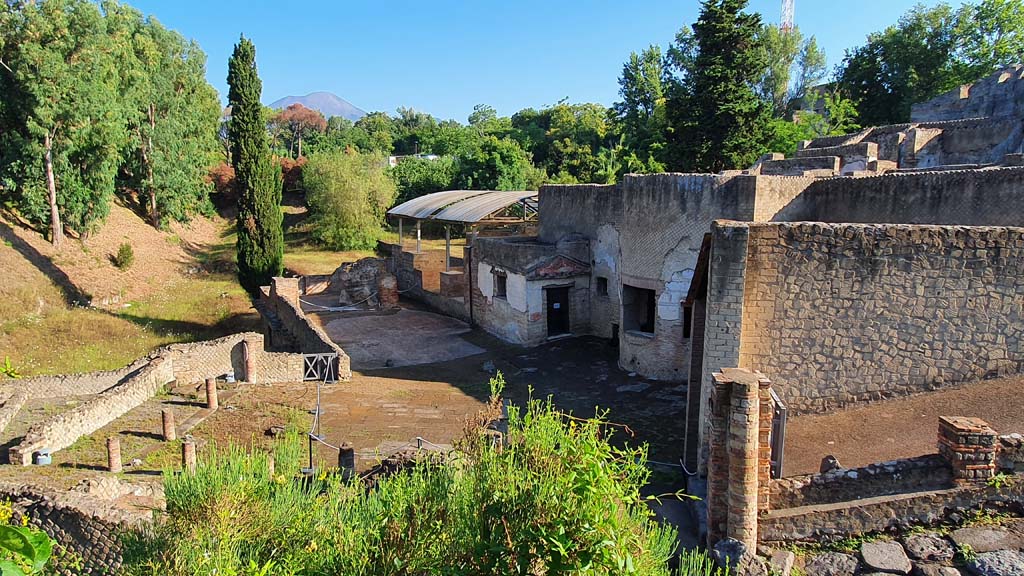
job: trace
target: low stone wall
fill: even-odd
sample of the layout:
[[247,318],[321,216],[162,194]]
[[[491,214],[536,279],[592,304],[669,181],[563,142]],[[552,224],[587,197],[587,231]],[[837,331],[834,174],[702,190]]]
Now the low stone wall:
[[55,540],[67,551],[82,560],[82,566],[78,567],[55,565],[57,572],[67,574],[113,574],[119,572],[122,562],[122,549],[119,537],[123,530],[143,525],[151,520],[151,513],[125,510],[116,506],[111,502],[80,492],[58,492],[33,486],[0,483],[0,499],[11,501],[16,517],[25,517],[31,525],[43,530]]
[[953,476],[948,462],[938,455],[928,455],[915,458],[880,463],[854,469],[838,469],[827,473],[789,477],[771,481],[770,501],[772,509],[781,509],[857,500],[882,496],[951,488],[953,484]]
[[31,427],[21,443],[9,450],[9,459],[12,464],[30,465],[33,453],[45,449],[56,451],[68,447],[81,437],[91,433],[143,403],[174,379],[172,360],[159,356],[154,359],[134,377],[105,391],[95,398],[49,420]]
[[0,434],[4,431],[21,409],[29,397],[28,393],[24,390],[16,390],[5,400],[0,408]]
[[[160,349],[148,358],[148,363],[121,382],[105,390],[92,399],[31,428],[20,443],[9,450],[10,463],[29,465],[34,453],[41,450],[57,451],[68,447],[81,437],[92,433],[145,402],[172,381],[195,382],[218,377],[232,370],[242,379],[264,383],[303,381],[303,357],[299,354],[265,352],[262,348],[263,337],[256,333],[240,333],[215,340],[188,344],[177,344]],[[249,374],[245,367],[245,348],[248,344],[253,374]],[[0,420],[6,407],[0,409]]]
[[144,357],[125,367],[115,370],[73,374],[42,376],[30,378],[20,379],[15,383],[5,383],[5,387],[16,387],[27,392],[32,399],[60,398],[72,396],[97,394],[117,384],[136,372],[148,363],[150,357]]
[[833,504],[813,505],[771,511],[760,518],[758,527],[761,543],[836,539],[870,533],[904,529],[914,525],[933,525],[945,519],[952,513],[992,505],[1020,508],[1024,503],[1024,475],[1017,474],[1014,481],[1000,487],[982,484],[950,489],[899,495],[881,496]]
[[[338,381],[348,381],[351,377],[350,359],[343,349],[333,342],[321,328],[309,320],[301,308],[299,297],[300,282],[298,278],[274,278],[270,289],[264,291],[260,305],[262,313],[266,316],[267,312],[273,315],[276,321],[280,323],[280,329],[287,333],[287,340],[293,343],[296,352],[304,354],[315,354],[336,353],[338,357]],[[275,335],[272,339],[276,342],[282,339]]]
[[999,437],[999,445],[997,463],[997,469],[1003,472],[1024,472],[1024,435],[1016,433]]

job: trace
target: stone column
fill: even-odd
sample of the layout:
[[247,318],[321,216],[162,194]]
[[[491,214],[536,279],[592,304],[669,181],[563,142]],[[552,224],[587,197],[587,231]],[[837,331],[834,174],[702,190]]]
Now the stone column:
[[196,465],[196,445],[194,441],[188,440],[182,443],[182,467],[185,472],[191,474],[195,473]]
[[216,385],[216,380],[212,378],[208,378],[205,383],[207,408],[213,411],[217,410],[219,407],[218,393]]
[[393,275],[384,273],[380,276],[377,287],[378,297],[378,301],[382,309],[390,309],[399,307],[399,294],[397,278]]
[[123,469],[120,444],[119,439],[115,435],[107,438],[106,444],[108,455],[108,470],[113,473],[121,473]]
[[161,411],[162,421],[162,434],[164,441],[172,441],[176,439],[176,431],[174,415],[171,409],[164,409]]
[[727,442],[728,432],[728,419],[730,411],[730,389],[729,382],[721,373],[714,373],[710,398],[709,441],[707,498],[708,528],[708,549],[712,548],[714,544],[725,537],[728,520],[729,455]]
[[757,377],[750,373],[748,377],[736,378],[732,385],[730,427],[728,438],[729,464],[729,508],[726,535],[745,544],[750,551],[756,549],[757,539],[759,445],[758,441],[759,425],[759,403],[758,399],[759,385]]
[[987,422],[978,418],[954,417],[939,417],[938,449],[940,454],[952,465],[954,481],[959,484],[982,483],[995,475],[996,465],[996,449],[997,435]]

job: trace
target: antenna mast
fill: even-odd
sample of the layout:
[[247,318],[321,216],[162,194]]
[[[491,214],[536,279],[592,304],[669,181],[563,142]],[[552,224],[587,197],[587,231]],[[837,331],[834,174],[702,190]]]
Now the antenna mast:
[[794,28],[795,8],[795,0],[783,0],[782,5],[782,15],[780,23],[780,29],[785,33],[791,32]]

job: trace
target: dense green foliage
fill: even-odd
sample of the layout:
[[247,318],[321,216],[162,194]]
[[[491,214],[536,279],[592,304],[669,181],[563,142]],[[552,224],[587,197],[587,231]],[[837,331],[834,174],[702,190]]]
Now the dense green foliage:
[[669,120],[672,130],[670,140],[672,164],[686,171],[716,172],[728,169],[744,168],[752,164],[763,151],[770,136],[770,105],[756,95],[754,88],[767,67],[765,54],[758,36],[761,26],[760,16],[743,12],[747,0],[704,0],[699,20],[693,26],[693,42],[696,47],[692,67],[679,83],[671,98]]
[[205,57],[198,47],[131,8],[109,0],[98,5],[86,0],[43,0],[39,2],[8,2],[0,5],[0,91],[4,95],[0,110],[0,198],[37,226],[49,225],[51,239],[59,245],[65,229],[88,234],[108,213],[110,200],[118,193],[132,199],[137,192],[155,221],[186,220],[193,214],[210,210],[206,169],[212,163],[219,107],[215,93],[205,79]]
[[233,449],[210,452],[193,475],[166,474],[167,515],[151,534],[141,535],[125,555],[130,575],[276,574],[287,575],[516,574],[611,574],[670,575],[666,562],[675,547],[675,530],[655,522],[639,491],[649,476],[644,448],[615,448],[608,443],[614,429],[600,419],[578,420],[555,411],[549,403],[532,401],[526,408],[509,410],[509,428],[503,448],[495,448],[485,436],[471,431],[447,464],[423,462],[410,471],[384,478],[371,490],[324,475],[304,483],[293,480],[303,454],[302,439],[293,432],[275,451],[276,477],[267,477],[266,456]]
[[232,160],[238,193],[237,229],[238,233],[237,254],[238,274],[241,285],[251,294],[256,294],[261,286],[268,285],[272,277],[281,275],[283,267],[283,246],[282,213],[280,207],[282,193],[280,169],[272,160],[267,142],[267,135],[260,98],[262,87],[256,68],[254,44],[243,36],[237,45],[229,61],[228,83],[229,87],[228,101],[231,107],[231,118],[228,129]]
[[380,236],[386,211],[394,203],[396,196],[396,184],[385,174],[385,160],[380,154],[337,151],[314,154],[303,168],[303,182],[311,214],[312,236],[322,244],[337,250],[374,249]]
[[866,44],[848,52],[838,76],[838,87],[858,103],[859,122],[864,125],[890,124],[909,121],[911,106],[965,83],[976,81],[999,67],[1024,62],[1024,0],[985,0],[977,4],[967,3],[955,11],[949,4],[941,3],[933,7],[917,6],[902,16],[897,24],[870,35]]

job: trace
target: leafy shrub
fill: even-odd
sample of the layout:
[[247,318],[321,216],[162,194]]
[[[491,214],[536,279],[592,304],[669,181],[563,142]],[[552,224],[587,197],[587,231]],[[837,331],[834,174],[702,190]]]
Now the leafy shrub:
[[131,244],[127,242],[123,242],[119,247],[117,254],[113,258],[113,263],[118,269],[125,270],[131,267],[134,261],[134,252]]
[[336,250],[373,249],[381,235],[386,212],[396,198],[396,187],[385,171],[386,162],[382,156],[375,154],[361,154],[356,152],[332,151],[313,155],[302,169],[302,180],[311,214],[312,236],[318,242]]
[[[648,479],[645,448],[615,448],[607,442],[614,430],[601,419],[575,419],[557,411],[550,402],[531,401],[524,409],[510,409],[504,446],[494,446],[473,426],[446,464],[422,461],[410,470],[381,479],[373,489],[326,474],[301,483],[292,477],[301,465],[304,438],[292,428],[275,448],[276,477],[267,476],[266,456],[234,448],[210,450],[193,475],[164,474],[168,513],[151,532],[135,534],[127,544],[125,557],[128,573],[140,575],[230,574],[329,575],[627,574],[669,576],[667,561],[675,548],[675,529],[655,522],[639,490]],[[687,554],[682,558],[688,574],[716,574],[702,554]]]
[[54,543],[47,534],[38,529],[27,527],[27,518],[23,518],[22,525],[11,525],[13,511],[9,503],[0,503],[0,572],[5,576],[23,576],[31,574],[41,574],[48,563],[53,553]]

